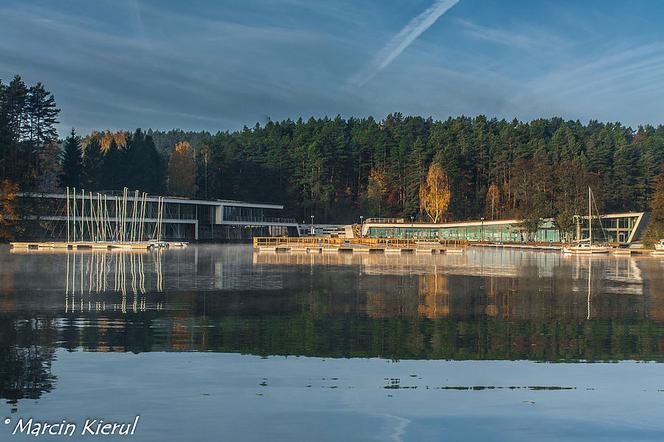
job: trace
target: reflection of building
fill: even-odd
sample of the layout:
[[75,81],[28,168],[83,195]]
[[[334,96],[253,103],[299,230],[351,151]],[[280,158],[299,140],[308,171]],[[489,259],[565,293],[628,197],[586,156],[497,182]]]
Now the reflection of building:
[[[234,240],[249,239],[254,236],[298,236],[298,228],[295,220],[281,217],[282,205],[223,200],[205,200],[174,197],[163,197],[164,209],[162,229],[164,239],[193,240]],[[24,239],[44,239],[45,234],[52,238],[64,238],[66,234],[66,195],[58,193],[41,194],[35,193],[19,193],[20,208],[27,230]],[[146,201],[145,225],[148,232],[153,231],[157,220],[159,196],[147,196]],[[122,195],[107,193],[100,195],[111,223],[116,221],[116,199],[121,200]],[[87,213],[84,209],[92,202],[97,205],[97,193],[86,194],[84,203],[82,195],[77,196],[77,213]],[[131,207],[134,203],[135,194],[130,192],[127,198],[127,204],[130,208],[125,223],[132,223]],[[142,199],[139,195],[137,199],[139,205]]]
[[[430,223],[408,223],[401,220],[394,220],[368,219],[363,226],[363,235],[370,237],[452,239],[475,241],[510,242],[520,242],[528,240],[528,235],[520,225],[520,221],[515,219],[501,220],[483,220],[434,224]],[[593,238],[608,242],[629,244],[638,240],[647,220],[647,214],[641,212],[608,214],[601,216],[601,224],[594,219],[593,226]],[[535,241],[548,242],[561,242],[560,234],[551,218],[543,221],[536,234],[530,239]],[[579,217],[580,221],[576,235],[583,239],[588,238],[587,218]]]

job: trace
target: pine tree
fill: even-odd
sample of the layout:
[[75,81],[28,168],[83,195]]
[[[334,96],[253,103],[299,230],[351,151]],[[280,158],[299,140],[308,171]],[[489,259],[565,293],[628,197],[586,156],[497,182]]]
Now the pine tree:
[[139,189],[148,193],[157,194],[163,192],[163,171],[164,167],[162,159],[155,146],[151,136],[146,136],[141,129],[137,129],[133,135],[126,137],[123,161],[123,185],[133,189]]
[[663,162],[660,168],[660,173],[657,178],[653,195],[649,204],[650,214],[650,218],[647,229],[644,236],[644,242],[647,246],[651,246],[664,238],[664,164]]
[[104,155],[101,164],[102,190],[120,191],[125,186],[126,178],[125,180],[124,150],[121,150],[118,145],[115,138],[112,138]]
[[29,88],[27,94],[26,111],[28,115],[28,139],[36,145],[40,146],[51,140],[57,139],[57,132],[55,126],[58,122],[57,117],[60,111],[56,106],[55,100],[53,94],[47,91],[41,83],[37,84]]
[[16,183],[22,182],[28,173],[25,164],[30,162],[19,158],[20,144],[24,131],[26,114],[25,109],[27,94],[27,88],[20,76],[17,75],[7,86],[2,88],[2,100],[0,100],[0,122],[2,125],[0,128],[0,147],[1,151],[0,162],[0,179],[12,178]]
[[100,141],[99,137],[91,137],[85,146],[83,158],[83,169],[81,186],[88,190],[101,190],[103,182],[102,171],[102,166],[103,158]]
[[61,154],[59,145],[54,139],[48,142],[40,149],[38,159],[38,190],[42,192],[57,192],[60,188],[59,183],[62,173],[62,169],[60,161]]
[[83,160],[81,144],[81,139],[72,127],[70,134],[65,140],[62,156],[62,173],[60,179],[61,187],[72,187],[81,188],[83,177]]

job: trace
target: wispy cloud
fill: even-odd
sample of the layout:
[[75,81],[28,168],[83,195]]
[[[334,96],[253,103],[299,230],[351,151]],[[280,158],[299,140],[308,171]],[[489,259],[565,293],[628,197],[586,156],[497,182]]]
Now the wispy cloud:
[[459,0],[437,0],[432,6],[414,18],[394,37],[381,49],[367,66],[353,76],[349,78],[348,83],[357,86],[362,86],[370,80],[378,73],[386,67],[397,57],[424,32],[432,26],[444,13],[457,4]]
[[458,19],[457,22],[462,25],[466,34],[473,38],[496,44],[518,49],[529,50],[540,50],[545,47],[549,47],[566,46],[566,42],[557,36],[546,32],[540,29],[531,29],[526,32],[520,32],[513,30],[507,30],[494,27],[489,27],[477,24],[468,20]]

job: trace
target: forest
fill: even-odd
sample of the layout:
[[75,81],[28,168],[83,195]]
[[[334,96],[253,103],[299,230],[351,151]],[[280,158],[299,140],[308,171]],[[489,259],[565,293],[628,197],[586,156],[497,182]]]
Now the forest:
[[362,217],[398,217],[431,220],[422,191],[432,167],[440,170],[448,194],[442,211],[435,215],[441,220],[516,218],[524,220],[524,225],[534,227],[545,217],[553,217],[561,232],[571,228],[574,214],[586,212],[588,185],[593,188],[600,211],[645,211],[653,201],[664,153],[664,126],[643,125],[634,129],[618,122],[570,121],[557,117],[527,121],[461,116],[441,120],[391,113],[381,120],[340,116],[266,122],[234,131],[201,132],[145,130],[113,131],[101,129],[83,135],[73,129],[60,140],[56,128],[59,113],[54,96],[40,83],[28,87],[18,75],[8,83],[0,83],[0,215],[7,221],[14,215],[8,202],[17,191],[54,191],[68,186],[92,190],[119,191],[123,186],[152,193],[215,199],[233,199],[284,204],[288,214],[304,221],[314,214],[317,223],[350,223]]

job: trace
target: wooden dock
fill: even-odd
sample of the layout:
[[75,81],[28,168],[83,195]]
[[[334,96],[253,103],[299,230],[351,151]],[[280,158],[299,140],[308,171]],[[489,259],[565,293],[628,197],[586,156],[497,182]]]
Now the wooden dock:
[[81,250],[147,250],[163,248],[179,248],[186,247],[188,243],[182,242],[150,241],[132,242],[92,242],[86,241],[74,242],[39,241],[35,242],[11,242],[9,247],[13,250],[50,250],[54,251]]
[[462,253],[468,246],[468,242],[463,240],[439,240],[380,238],[342,238],[320,237],[255,237],[253,241],[254,249],[259,252],[317,253],[368,253],[405,254],[426,253],[430,254],[443,253]]

